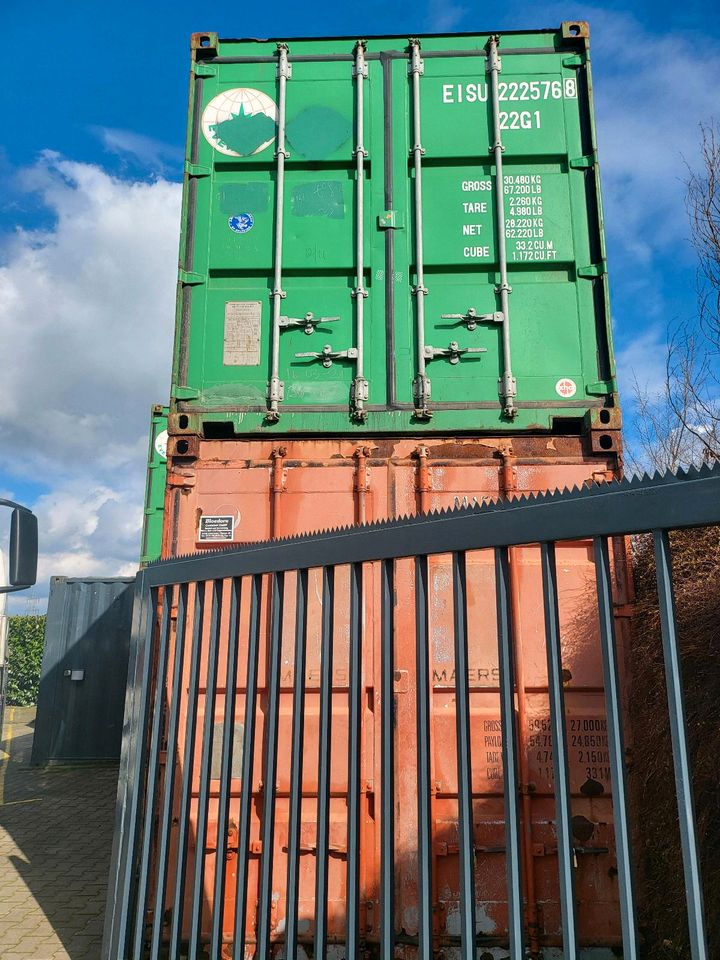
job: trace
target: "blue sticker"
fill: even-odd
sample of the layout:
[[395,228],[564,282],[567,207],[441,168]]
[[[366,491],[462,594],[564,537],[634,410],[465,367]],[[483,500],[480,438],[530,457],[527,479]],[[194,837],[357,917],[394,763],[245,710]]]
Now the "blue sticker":
[[254,219],[252,215],[248,213],[242,213],[240,214],[231,216],[228,220],[228,225],[232,231],[242,234],[249,232],[254,225]]

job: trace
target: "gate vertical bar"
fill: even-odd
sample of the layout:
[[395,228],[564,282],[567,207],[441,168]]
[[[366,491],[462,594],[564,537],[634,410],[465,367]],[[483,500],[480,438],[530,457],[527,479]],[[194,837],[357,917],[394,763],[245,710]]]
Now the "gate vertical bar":
[[381,882],[380,886],[381,936],[380,960],[394,960],[395,935],[394,842],[394,610],[395,595],[394,576],[394,561],[382,560],[380,573],[381,581]]
[[304,729],[306,652],[307,648],[307,618],[308,570],[302,569],[297,572],[296,595],[296,629],[295,634],[292,743],[290,782],[290,808],[288,830],[288,854],[285,956],[289,958],[297,956],[300,841],[302,815],[302,788]]
[[332,701],[333,671],[334,583],[335,567],[323,567],[321,657],[318,780],[315,911],[315,954],[320,960],[324,960],[328,943],[327,913],[329,852],[329,827]]
[[622,932],[623,938],[623,957],[627,960],[637,960],[639,954],[638,947],[632,871],[632,860],[628,811],[624,740],[622,724],[622,704],[613,607],[611,572],[607,537],[594,538],[594,552],[601,647],[602,651],[609,749],[612,777],[615,842],[618,865]]
[[187,857],[190,828],[190,810],[194,769],[197,711],[200,677],[201,651],[203,636],[205,601],[204,582],[195,582],[193,592],[193,625],[191,643],[191,657],[186,708],[186,721],[182,768],[182,787],[178,820],[177,863],[173,901],[169,956],[171,960],[179,960],[187,874]]
[[428,556],[418,556],[415,560],[416,671],[417,729],[418,845],[418,960],[433,960],[433,925],[432,852],[431,777],[430,736],[431,697],[429,657],[428,606]]
[[[141,571],[136,580],[134,596],[131,643],[135,646],[136,672],[133,677],[134,685],[127,694],[125,728],[123,734],[123,755],[120,771],[121,783],[118,790],[118,805],[123,811],[122,818],[116,818],[116,838],[113,851],[113,863],[119,874],[115,887],[110,889],[108,896],[108,915],[104,940],[104,960],[114,960],[114,955],[121,955],[127,950],[131,907],[134,895],[133,888],[141,810],[142,785],[148,749],[145,733],[148,724],[152,691],[152,678],[154,655],[153,642],[155,619],[151,612],[157,607],[157,589],[148,587],[145,574]],[[133,708],[129,731],[127,731],[127,711],[131,703]],[[126,776],[126,787],[122,783],[123,772]]]
[[213,738],[215,721],[214,714],[216,691],[220,625],[222,609],[222,595],[223,581],[217,579],[212,581],[207,673],[205,691],[203,732],[200,762],[200,777],[195,840],[195,854],[191,908],[191,922],[189,946],[189,957],[199,956],[205,882],[206,842],[209,813],[210,783]]
[[237,689],[237,662],[239,647],[239,625],[242,582],[240,578],[233,578],[230,585],[230,602],[227,641],[227,652],[220,779],[220,789],[218,805],[216,860],[214,890],[212,906],[211,940],[210,955],[219,957],[222,946],[225,883],[227,872],[228,827],[229,819]]
[[[144,804],[144,817],[136,899],[135,930],[133,944],[133,956],[139,958],[142,952],[145,927],[145,911],[150,869],[153,829],[155,814],[154,802],[159,772],[160,749],[166,698],[167,670],[169,654],[170,614],[172,587],[164,587],[163,592],[162,607],[157,664],[154,689],[152,722]],[[152,609],[149,615],[154,616]]]
[[554,543],[540,543],[549,695],[552,735],[557,837],[564,955],[576,957],[578,945],[574,890],[573,865],[574,854],[571,827],[571,814],[568,758],[562,678],[562,668],[555,549]]
[[265,756],[263,780],[262,847],[261,851],[257,953],[259,958],[270,958],[270,936],[271,912],[273,901],[272,891],[276,787],[279,714],[279,698],[281,663],[284,592],[284,573],[272,573],[272,589],[270,646],[267,668],[269,676],[269,685],[265,740]]
[[518,741],[514,703],[515,687],[509,553],[507,546],[494,550],[495,563],[499,677],[503,759],[508,901],[508,920],[511,960],[522,960],[524,956],[523,899],[522,873],[521,866],[522,858],[519,805],[519,776]]
[[279,375],[280,329],[280,318],[281,302],[286,295],[282,287],[284,194],[285,162],[289,155],[285,147],[286,127],[286,84],[292,73],[292,68],[288,61],[288,45],[284,43],[277,43],[278,65],[277,69],[278,93],[277,149],[275,155],[277,164],[276,177],[274,257],[274,278],[272,294],[271,369],[271,375],[268,387],[268,406],[267,419],[272,422],[277,422],[280,416],[279,403],[284,399],[284,384]]
[[247,893],[249,866],[249,852],[252,800],[258,671],[260,630],[260,605],[262,590],[262,575],[252,575],[245,699],[240,814],[238,830],[238,864],[237,868],[233,949],[233,960],[244,960],[247,917]]
[[672,562],[668,530],[653,530],[659,607],[668,700],[681,841],[682,846],[691,956],[692,960],[706,960],[708,954],[704,918],[703,893],[696,830],[692,784],[692,776],[687,739],[682,674],[678,642],[674,592],[672,580]]
[[475,960],[476,923],[475,888],[475,866],[472,791],[471,727],[468,661],[466,560],[464,553],[454,552],[452,556],[454,620],[457,761],[458,777],[458,820],[460,859],[461,949],[464,960]]
[[167,742],[163,800],[159,816],[160,835],[157,858],[158,864],[158,879],[155,898],[150,959],[157,960],[159,953],[164,914],[169,854],[169,842],[176,770],[176,755],[178,744],[178,731],[180,716],[180,697],[185,654],[185,645],[187,617],[188,584],[181,584],[178,589],[176,638],[175,643]]
[[503,371],[499,383],[499,391],[504,404],[503,411],[505,416],[512,419],[518,415],[515,400],[517,393],[516,380],[512,373],[511,358],[509,295],[512,289],[508,282],[504,203],[503,154],[504,150],[500,124],[499,75],[502,67],[498,50],[499,36],[492,36],[489,42],[489,53],[486,68],[491,77],[491,91],[493,122],[493,143],[490,148],[494,160],[495,172],[496,241],[500,280],[496,289],[500,296],[503,317],[502,326]]
[[362,711],[363,674],[362,665],[363,643],[363,568],[361,563],[354,563],[350,569],[350,621],[349,718],[348,818],[347,861],[346,957],[360,957],[360,806],[362,750]]

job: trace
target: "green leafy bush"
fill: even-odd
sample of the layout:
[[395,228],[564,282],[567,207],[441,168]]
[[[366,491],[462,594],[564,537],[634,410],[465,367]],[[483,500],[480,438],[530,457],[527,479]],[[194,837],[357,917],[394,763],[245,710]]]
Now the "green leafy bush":
[[34,705],[37,701],[39,683],[44,643],[44,634],[46,617],[37,615],[18,615],[9,617],[7,702],[11,705],[22,706]]

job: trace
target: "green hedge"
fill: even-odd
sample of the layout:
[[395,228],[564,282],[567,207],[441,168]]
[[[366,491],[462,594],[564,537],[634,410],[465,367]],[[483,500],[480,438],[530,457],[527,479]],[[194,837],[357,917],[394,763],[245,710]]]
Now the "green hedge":
[[33,615],[18,615],[9,617],[7,704],[19,706],[31,706],[37,702],[38,690],[44,644],[45,616]]

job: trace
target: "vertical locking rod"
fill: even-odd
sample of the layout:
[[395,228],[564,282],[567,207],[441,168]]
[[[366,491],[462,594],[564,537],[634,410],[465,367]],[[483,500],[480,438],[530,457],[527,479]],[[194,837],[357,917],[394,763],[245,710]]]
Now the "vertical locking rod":
[[501,62],[498,52],[499,36],[491,36],[489,43],[487,70],[491,76],[493,123],[493,143],[489,151],[494,155],[495,175],[496,236],[498,254],[500,281],[497,290],[500,295],[503,318],[502,333],[503,371],[499,381],[499,393],[503,403],[503,412],[506,417],[513,419],[518,415],[515,400],[517,393],[516,381],[512,373],[511,362],[509,295],[511,288],[508,283],[504,204],[503,165],[502,156],[504,149],[501,136],[499,98],[499,74],[501,70]]
[[288,61],[288,45],[280,42],[277,46],[279,58],[277,71],[278,87],[278,106],[277,149],[275,155],[277,164],[274,256],[274,279],[272,295],[273,308],[271,342],[272,357],[271,362],[271,375],[267,392],[268,406],[267,420],[275,423],[279,420],[279,403],[284,399],[284,383],[279,377],[280,320],[281,302],[286,295],[282,288],[283,222],[285,161],[289,156],[285,148],[286,102],[286,84],[291,75],[291,67]]
[[354,153],[356,164],[356,286],[353,293],[356,303],[356,344],[357,350],[356,373],[351,390],[351,415],[356,421],[363,422],[367,419],[365,404],[369,398],[369,386],[364,374],[364,301],[368,294],[364,284],[364,161],[368,154],[364,147],[364,81],[368,76],[368,67],[365,59],[366,43],[363,39],[356,43],[353,73],[356,83],[356,141]]
[[420,55],[420,42],[416,39],[410,39],[411,57],[408,70],[412,78],[413,100],[413,145],[411,151],[414,163],[415,248],[416,274],[416,284],[412,291],[416,299],[417,375],[413,383],[413,393],[415,408],[415,416],[422,419],[429,419],[432,415],[428,408],[431,392],[430,381],[426,374],[425,353],[425,297],[427,293],[424,282],[423,222],[422,209],[422,156],[425,152],[421,143],[420,91],[419,82],[424,70],[424,65]]

